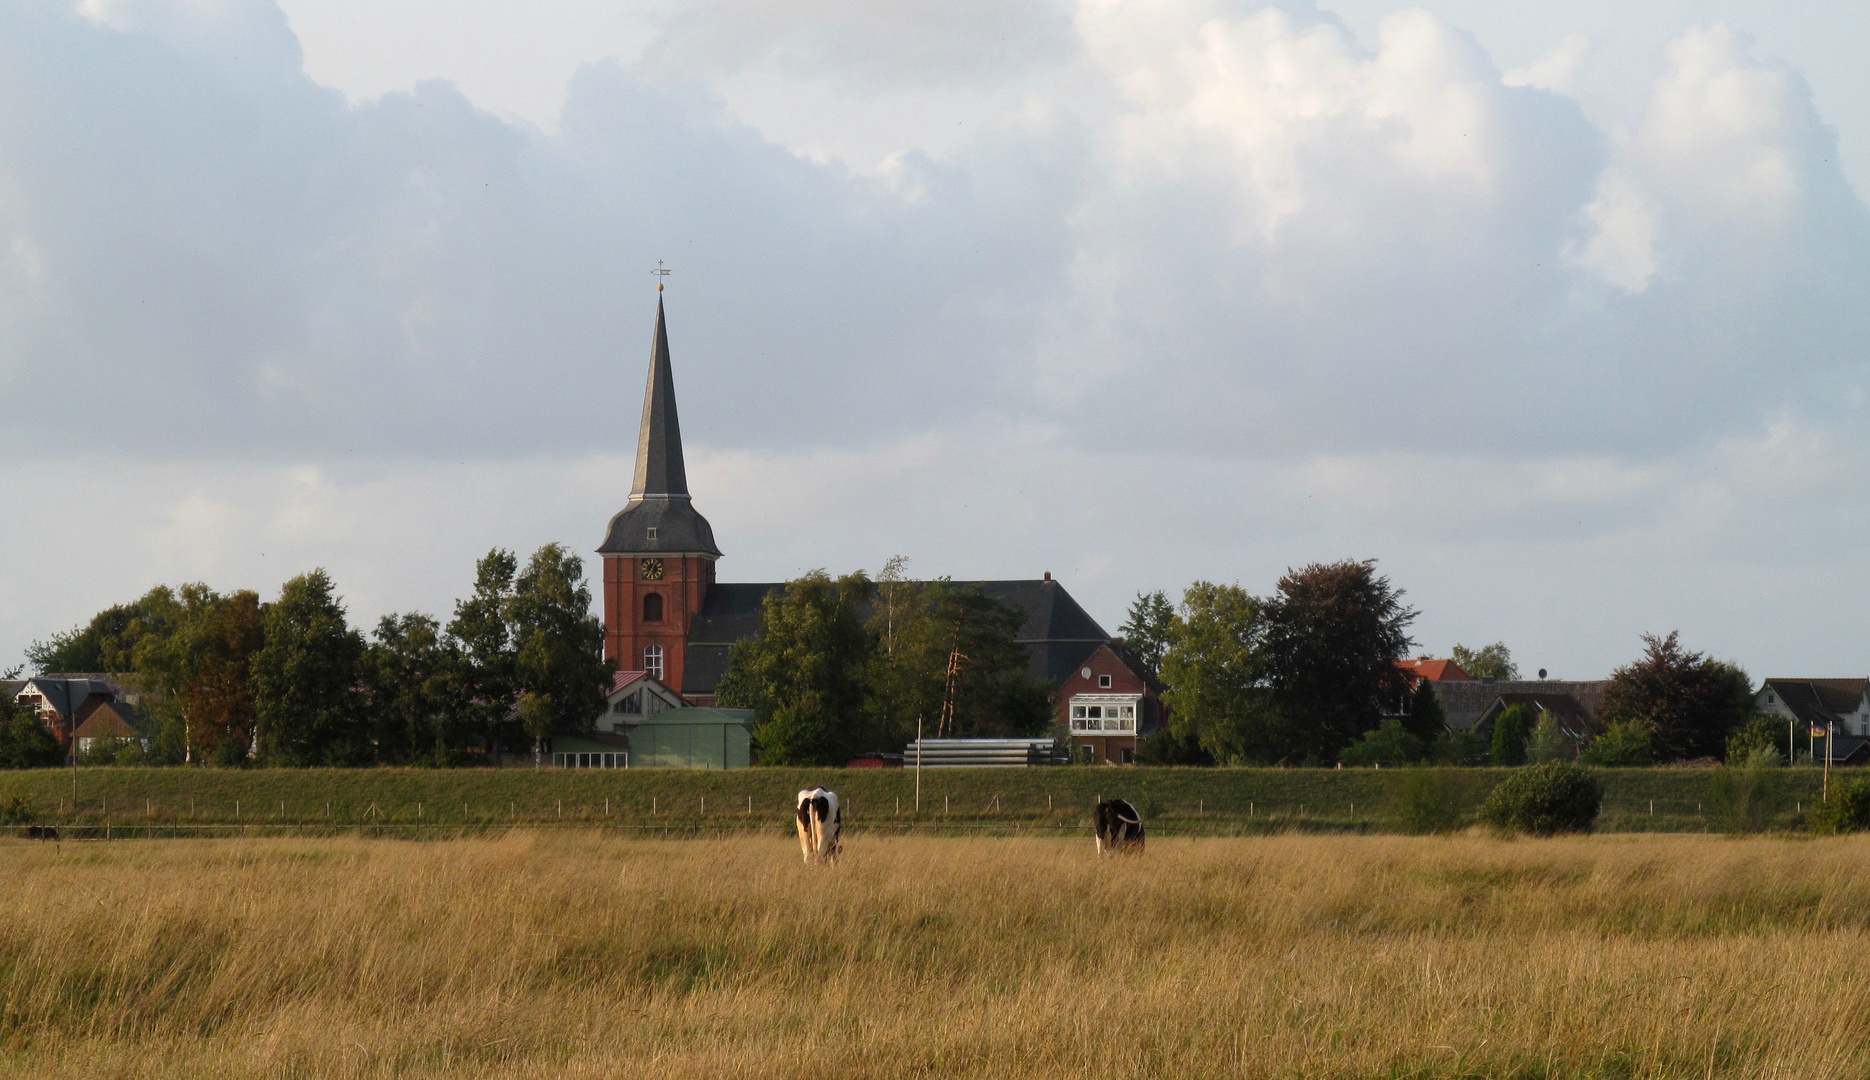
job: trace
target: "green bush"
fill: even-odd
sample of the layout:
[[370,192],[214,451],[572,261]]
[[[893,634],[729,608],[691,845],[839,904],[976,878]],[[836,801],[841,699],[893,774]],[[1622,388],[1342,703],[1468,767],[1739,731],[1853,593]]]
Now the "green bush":
[[1730,763],[1747,760],[1762,753],[1769,753],[1782,764],[1788,749],[1788,725],[1781,717],[1755,713],[1743,726],[1727,736],[1725,760]]
[[1590,831],[1599,812],[1602,796],[1601,783],[1586,769],[1568,762],[1555,761],[1522,769],[1501,782],[1489,795],[1479,814],[1479,821],[1504,834],[1521,832],[1537,836]]
[[1860,778],[1834,783],[1827,799],[1812,806],[1807,818],[1808,828],[1815,834],[1835,834],[1870,829],[1870,778]]
[[1768,828],[1785,801],[1785,773],[1778,766],[1778,755],[1769,748],[1755,748],[1744,760],[1716,769],[1710,780],[1708,799],[1712,822],[1724,831],[1733,834],[1761,832]]
[[1647,765],[1651,763],[1650,730],[1641,721],[1631,720],[1610,725],[1587,745],[1580,754],[1579,760],[1585,764],[1603,767],[1623,767]]
[[1450,729],[1441,733],[1430,748],[1429,757],[1434,763],[1442,765],[1471,766],[1486,765],[1489,754],[1489,745],[1470,729]]
[[1424,752],[1423,742],[1404,728],[1400,718],[1384,719],[1379,727],[1365,733],[1359,740],[1343,750],[1339,762],[1348,766],[1408,765],[1420,760]]
[[36,817],[29,798],[23,795],[15,795],[0,800],[0,826],[23,825],[32,824]]
[[1457,831],[1467,823],[1478,800],[1480,776],[1470,771],[1445,768],[1411,768],[1397,771],[1385,784],[1389,810],[1401,831],[1416,835]]

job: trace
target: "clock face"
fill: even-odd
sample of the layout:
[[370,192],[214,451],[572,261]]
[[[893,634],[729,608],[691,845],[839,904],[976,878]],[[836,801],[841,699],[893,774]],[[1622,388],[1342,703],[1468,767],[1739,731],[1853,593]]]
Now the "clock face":
[[654,581],[661,580],[664,575],[664,568],[663,561],[658,558],[648,558],[641,561],[641,575],[643,580]]

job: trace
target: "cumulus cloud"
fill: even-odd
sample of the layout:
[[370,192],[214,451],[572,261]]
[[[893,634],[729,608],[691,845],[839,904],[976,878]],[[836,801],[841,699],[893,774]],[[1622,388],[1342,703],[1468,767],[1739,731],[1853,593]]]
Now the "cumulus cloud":
[[[1624,638],[1705,602],[1707,581],[1774,550],[1798,553],[1782,581],[1838,570],[1847,548],[1753,523],[1748,501],[1856,521],[1863,405],[1870,226],[1803,80],[1723,25],[1684,27],[1623,128],[1595,124],[1570,94],[1590,44],[1579,35],[1509,73],[1463,28],[1421,10],[1388,16],[1366,40],[1310,4],[1177,0],[874,5],[697,0],[632,6],[627,48],[579,68],[550,124],[501,117],[446,80],[350,97],[311,78],[292,26],[269,0],[39,0],[0,7],[0,392],[14,407],[0,437],[14,506],[85,484],[134,518],[135,559],[1,525],[0,550],[79,572],[111,564],[55,618],[16,580],[0,631],[22,641],[163,578],[255,584],[330,562],[361,609],[443,609],[485,547],[588,540],[624,491],[657,258],[676,266],[668,303],[698,497],[744,579],[914,554],[928,571],[980,576],[1070,570],[1110,623],[1127,592],[1209,575],[1264,587],[1289,562],[1380,554],[1429,605],[1492,611],[1499,629],[1430,621],[1436,635],[1556,637],[1541,611]],[[1579,612],[1579,596],[1648,598],[1617,614]],[[1619,655],[1575,643],[1551,652],[1581,666]],[[1487,597],[1504,580],[1532,599],[1508,612]]]

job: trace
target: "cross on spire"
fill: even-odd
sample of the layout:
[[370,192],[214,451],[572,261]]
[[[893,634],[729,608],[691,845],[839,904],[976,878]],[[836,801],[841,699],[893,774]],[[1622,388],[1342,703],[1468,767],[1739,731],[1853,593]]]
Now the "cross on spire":
[[659,292],[663,291],[663,283],[660,279],[665,278],[673,271],[665,266],[663,260],[658,260],[657,268],[650,271],[651,274],[659,277],[657,284],[657,288]]

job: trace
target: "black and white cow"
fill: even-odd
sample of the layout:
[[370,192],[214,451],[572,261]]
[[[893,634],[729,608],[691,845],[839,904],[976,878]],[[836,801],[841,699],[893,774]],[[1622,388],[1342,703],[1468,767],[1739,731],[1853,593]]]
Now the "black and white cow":
[[806,863],[823,862],[835,863],[841,848],[841,816],[838,795],[821,787],[798,792],[796,820],[803,857]]
[[1140,814],[1127,800],[1114,799],[1097,803],[1094,813],[1094,820],[1097,848],[1100,855],[1111,853],[1126,853],[1139,854],[1144,850],[1145,833]]

